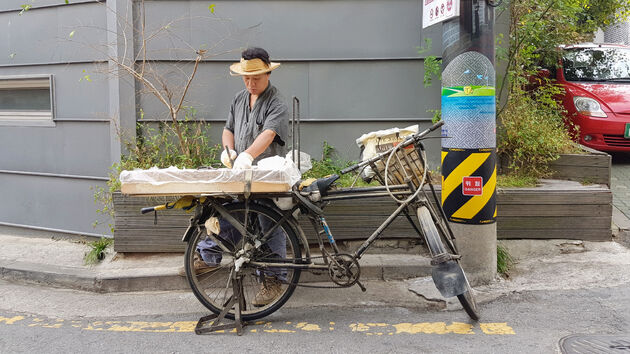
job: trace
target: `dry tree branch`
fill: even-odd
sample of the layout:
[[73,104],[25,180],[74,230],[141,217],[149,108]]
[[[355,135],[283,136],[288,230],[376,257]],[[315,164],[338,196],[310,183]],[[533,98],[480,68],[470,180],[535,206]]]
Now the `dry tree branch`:
[[190,86],[196,74],[200,60],[201,61],[203,57],[203,55],[208,51],[204,50],[198,50],[192,74],[189,76],[187,82],[185,86],[175,113],[179,112],[183,104],[185,97]]

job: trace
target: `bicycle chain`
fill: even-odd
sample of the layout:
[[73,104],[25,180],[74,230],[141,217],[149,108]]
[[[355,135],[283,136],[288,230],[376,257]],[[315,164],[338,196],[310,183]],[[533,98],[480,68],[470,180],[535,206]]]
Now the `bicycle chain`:
[[298,283],[293,283],[283,282],[283,284],[288,285],[295,285],[300,287],[311,288],[333,289],[342,289],[352,287],[350,286],[343,286],[327,285],[329,286],[323,285],[309,285]]
[[[289,285],[293,285],[301,287],[310,288],[334,289],[342,289],[349,288],[355,284],[349,286],[327,285],[329,286],[323,285],[309,285],[298,283],[281,282],[283,283],[281,284]],[[309,258],[312,260],[315,259],[324,259],[324,256],[314,256]],[[305,269],[302,271],[307,271],[311,273],[311,274],[315,274],[313,270]],[[319,275],[326,273],[327,272],[322,271]],[[286,259],[289,260],[298,260],[296,259]],[[328,280],[331,281],[332,283],[332,280]]]
[[[283,284],[288,285],[293,285],[301,287],[310,288],[332,289],[342,289],[349,288],[355,284],[349,285],[351,286],[328,285],[308,285],[300,283],[293,283],[283,282]],[[315,256],[310,258],[312,259],[310,260],[317,259],[324,259],[324,256]],[[315,271],[307,269],[304,270],[307,271],[311,273],[311,274],[315,274]],[[319,274],[315,275],[321,275],[327,273],[323,271]],[[332,282],[333,281],[329,279],[329,281],[331,281]]]

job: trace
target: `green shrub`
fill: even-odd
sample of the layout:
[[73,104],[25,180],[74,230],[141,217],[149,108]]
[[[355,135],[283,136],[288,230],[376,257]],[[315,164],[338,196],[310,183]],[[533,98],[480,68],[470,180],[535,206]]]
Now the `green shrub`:
[[334,174],[340,175],[340,179],[336,183],[343,187],[350,187],[356,179],[355,186],[379,185],[374,181],[368,184],[358,177],[358,171],[341,175],[340,171],[344,168],[348,167],[356,163],[355,161],[344,161],[338,158],[335,153],[335,148],[324,141],[322,151],[322,156],[320,160],[312,159],[311,160],[313,167],[302,176],[302,179],[315,178],[323,177]]
[[[162,168],[173,166],[181,168],[196,168],[202,166],[207,166],[218,163],[217,156],[219,145],[212,145],[208,138],[210,125],[202,121],[195,121],[196,110],[188,106],[185,111],[185,120],[174,123],[165,121],[157,123],[157,128],[145,123],[138,123],[136,127],[136,138],[134,142],[125,144],[130,154],[121,157],[120,167],[124,170],[138,168],[145,169],[155,166]],[[185,146],[189,154],[182,152],[180,145]],[[181,132],[181,143],[179,136],[177,132]]]
[[114,240],[110,238],[101,237],[100,239],[92,242],[88,244],[91,250],[85,254],[84,259],[84,263],[87,265],[91,265],[95,264],[104,259],[104,254],[108,246],[113,245]]
[[[185,119],[176,123],[168,121],[163,121],[156,123],[137,123],[134,141],[123,141],[128,153],[121,156],[120,163],[113,164],[110,170],[107,188],[95,187],[94,202],[103,206],[96,213],[107,215],[113,220],[112,193],[120,190],[120,184],[119,175],[123,170],[146,169],[153,167],[164,168],[175,166],[179,168],[197,168],[201,166],[217,166],[221,164],[217,157],[221,146],[212,144],[208,137],[210,125],[203,121],[195,121],[196,110],[191,107],[184,107]],[[110,230],[113,234],[113,225],[109,224]],[[92,224],[98,226],[98,220]]]
[[541,103],[537,98],[523,93],[519,96],[513,95],[500,117],[501,124],[498,128],[497,150],[499,155],[506,157],[510,162],[509,168],[515,173],[535,177],[546,177],[549,173],[549,163],[558,158],[559,154],[573,152],[575,148],[565,127],[561,109],[554,103]]
[[504,98],[497,111],[498,129],[498,153],[510,157],[512,170],[521,175],[529,175],[535,177],[542,177],[548,174],[547,164],[557,158],[558,154],[573,151],[569,135],[563,123],[563,108],[554,100],[563,90],[547,80],[538,87],[533,87],[531,79],[536,76],[542,67],[551,68],[559,63],[560,53],[557,47],[562,44],[573,44],[592,40],[595,30],[626,19],[630,9],[630,1],[624,0],[521,0],[506,2],[499,11],[509,11],[509,43],[502,47],[503,37],[498,35],[497,60],[505,63],[506,71],[497,75],[497,97]]
[[499,175],[497,177],[497,187],[517,187],[521,188],[528,187],[534,187],[537,185],[538,177],[530,176],[525,174],[511,173],[513,174]]

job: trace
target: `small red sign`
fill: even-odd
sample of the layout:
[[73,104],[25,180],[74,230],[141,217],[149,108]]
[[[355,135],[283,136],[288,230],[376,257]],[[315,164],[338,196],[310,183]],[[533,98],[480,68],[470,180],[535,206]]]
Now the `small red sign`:
[[463,177],[462,186],[462,194],[465,196],[481,196],[483,193],[483,178],[475,176],[469,176],[467,177]]

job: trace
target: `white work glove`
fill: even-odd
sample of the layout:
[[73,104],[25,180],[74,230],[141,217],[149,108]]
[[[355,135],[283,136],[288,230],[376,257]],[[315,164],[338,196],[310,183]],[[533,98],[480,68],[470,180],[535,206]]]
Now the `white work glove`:
[[[233,150],[228,148],[227,150],[223,150],[221,154],[220,161],[227,167],[232,169],[232,165],[231,161],[235,160],[237,157],[237,152]],[[229,153],[228,155],[228,151],[229,149]]]
[[234,169],[251,169],[254,158],[249,154],[249,153],[245,152],[240,153],[234,162],[233,170]]

